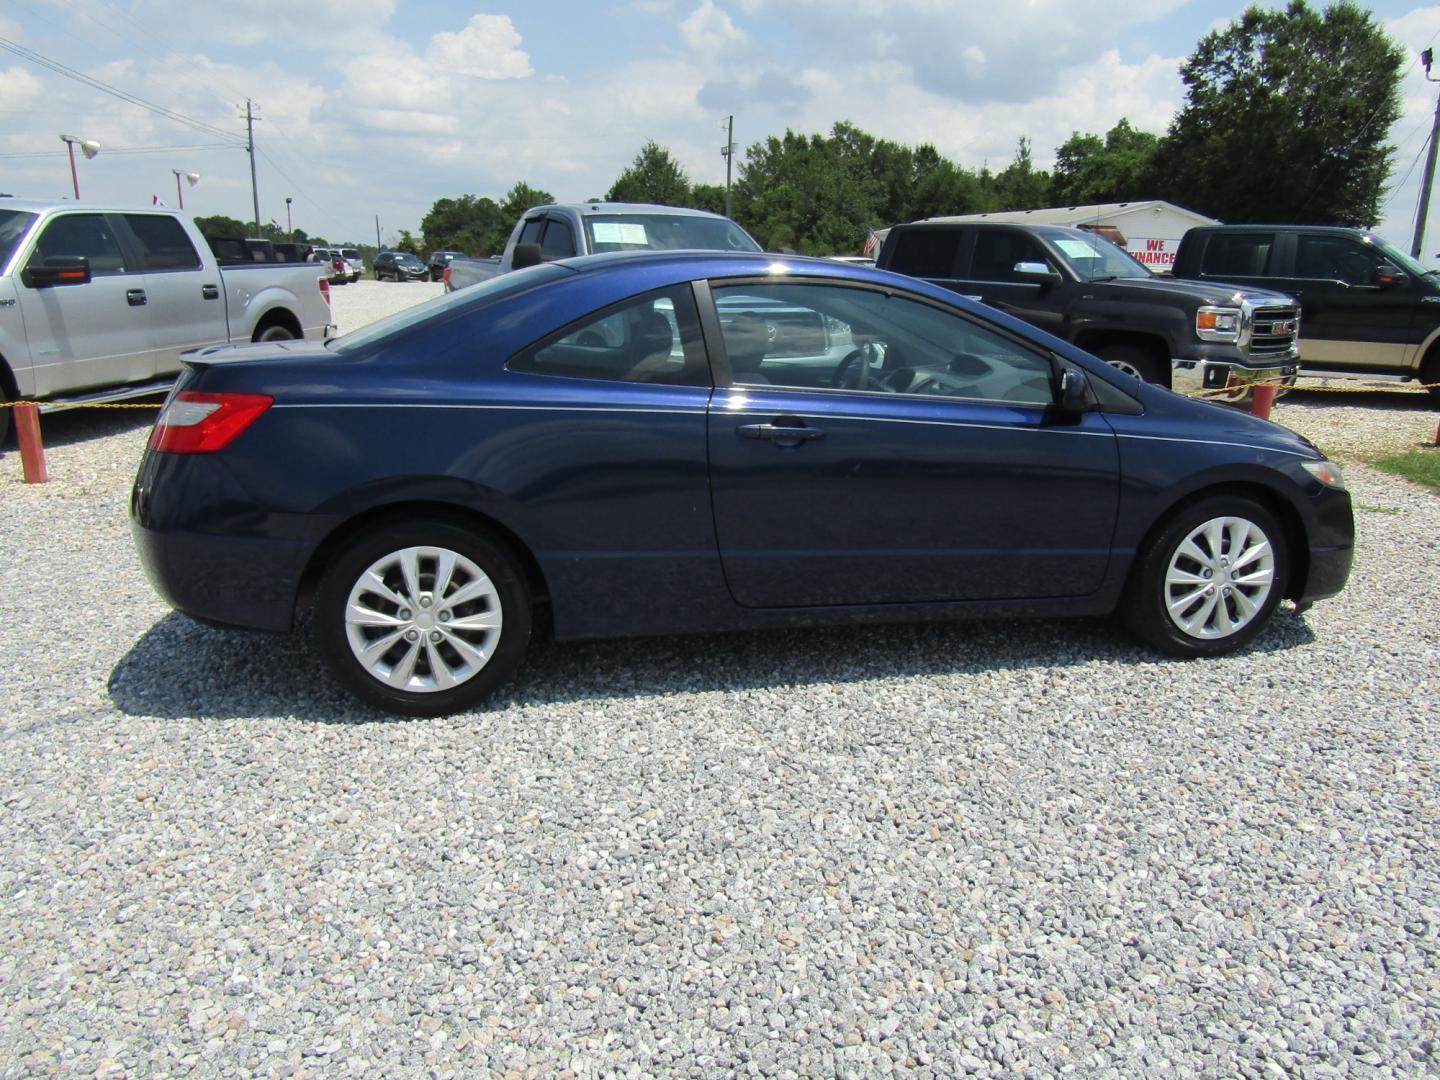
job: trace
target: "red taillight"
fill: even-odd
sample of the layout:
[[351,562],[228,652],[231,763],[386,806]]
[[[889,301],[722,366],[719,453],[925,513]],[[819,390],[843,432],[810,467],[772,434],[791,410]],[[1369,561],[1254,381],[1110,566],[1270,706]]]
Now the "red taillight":
[[212,453],[223,449],[254,423],[273,402],[273,398],[263,395],[182,391],[161,412],[148,445],[152,451],[175,453]]
[[318,279],[319,290],[327,305],[331,303],[330,285],[328,279],[322,277]]
[[332,262],[332,269],[337,273],[342,273],[345,269],[342,259],[334,259]]
[[443,271],[443,282],[448,292],[450,284],[452,269],[448,264]]

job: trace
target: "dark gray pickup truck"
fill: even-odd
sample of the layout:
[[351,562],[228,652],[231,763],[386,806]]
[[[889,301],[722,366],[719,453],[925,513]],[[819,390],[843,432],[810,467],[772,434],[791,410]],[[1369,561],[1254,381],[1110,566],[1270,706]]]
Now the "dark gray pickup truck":
[[1078,346],[1137,377],[1181,391],[1224,388],[1261,380],[1293,381],[1296,370],[1299,309],[1291,297],[1267,289],[1176,280],[1156,275],[1121,249],[1092,232],[1059,226],[961,222],[934,219],[892,227],[876,262],[879,268],[925,279],[1014,315]]
[[1245,226],[1210,226],[1189,230],[1182,239],[1173,269],[1176,278],[1229,282],[1246,289],[1262,286],[1280,289],[1295,297],[1301,306],[1300,364],[1305,371],[1332,371],[1399,376],[1429,384],[1431,396],[1440,400],[1440,273],[1427,268],[1374,234],[1355,228],[1285,225],[1249,225]]

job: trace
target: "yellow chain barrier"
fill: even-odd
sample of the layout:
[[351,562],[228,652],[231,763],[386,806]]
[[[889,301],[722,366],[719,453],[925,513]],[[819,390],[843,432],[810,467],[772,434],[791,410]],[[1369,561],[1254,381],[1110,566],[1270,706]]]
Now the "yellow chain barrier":
[[1288,392],[1347,393],[1384,393],[1413,395],[1416,391],[1425,391],[1440,388],[1440,383],[1422,384],[1408,384],[1404,386],[1385,386],[1369,384],[1360,386],[1314,386],[1258,381],[1239,385],[1196,391],[1184,396],[1202,398],[1226,394],[1239,396],[1259,386],[1272,386]]

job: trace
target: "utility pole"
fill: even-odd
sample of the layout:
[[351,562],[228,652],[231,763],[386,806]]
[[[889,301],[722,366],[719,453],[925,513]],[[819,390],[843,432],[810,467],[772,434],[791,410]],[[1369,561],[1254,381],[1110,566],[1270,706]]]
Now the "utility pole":
[[727,117],[727,142],[722,149],[722,154],[726,160],[725,213],[727,217],[732,217],[731,208],[731,181],[734,146],[733,135],[733,113]]
[[380,225],[378,215],[375,216],[376,244],[377,252],[382,249]]
[[[1440,93],[1437,93],[1436,109],[1431,131],[1416,216],[1416,223],[1410,254],[1415,258],[1420,258],[1424,237],[1426,221],[1437,157],[1437,138],[1440,138]],[[1432,49],[1425,49],[1420,56],[1428,81],[1440,81],[1432,77],[1430,73],[1433,57]]]
[[252,196],[254,219],[254,232],[257,238],[260,234],[260,225],[257,180],[253,131],[253,115],[251,99],[247,97],[246,102],[247,148],[252,185]]

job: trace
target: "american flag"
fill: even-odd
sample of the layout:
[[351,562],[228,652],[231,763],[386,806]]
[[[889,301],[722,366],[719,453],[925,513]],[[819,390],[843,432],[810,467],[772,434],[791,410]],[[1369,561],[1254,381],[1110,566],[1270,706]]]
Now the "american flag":
[[879,238],[873,227],[867,227],[867,234],[862,249],[862,254],[866,257],[874,257],[878,248]]

